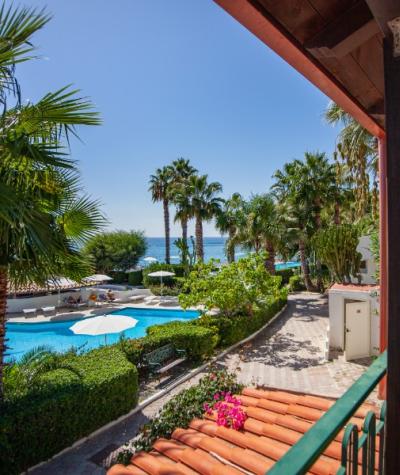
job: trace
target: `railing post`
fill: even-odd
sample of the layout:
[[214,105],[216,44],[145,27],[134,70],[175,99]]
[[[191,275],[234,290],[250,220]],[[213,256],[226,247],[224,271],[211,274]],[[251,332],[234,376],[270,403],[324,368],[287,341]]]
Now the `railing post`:
[[388,224],[388,311],[387,352],[388,356],[387,375],[387,411],[386,426],[385,460],[386,474],[399,474],[400,460],[399,440],[400,436],[400,201],[399,197],[400,185],[400,57],[394,57],[393,42],[393,37],[385,37],[383,41],[384,59],[385,93],[385,110],[387,174]]

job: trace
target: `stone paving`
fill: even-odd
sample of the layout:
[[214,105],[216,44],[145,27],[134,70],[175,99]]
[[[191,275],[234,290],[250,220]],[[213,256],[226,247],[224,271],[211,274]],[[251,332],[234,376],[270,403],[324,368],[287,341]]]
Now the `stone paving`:
[[[253,340],[242,347],[231,352],[218,362],[218,366],[238,371],[238,379],[245,384],[279,388],[333,397],[339,397],[363,373],[370,363],[370,358],[354,362],[345,362],[342,355],[337,355],[333,361],[324,361],[324,350],[328,325],[328,309],[326,297],[315,294],[300,293],[290,295],[287,310],[263,332]],[[35,475],[92,475],[105,474],[105,469],[101,466],[101,460],[116,449],[135,437],[140,426],[156,414],[171,396],[196,383],[204,374],[200,374],[178,386],[165,396],[152,403],[140,412],[129,417],[94,437],[87,439],[84,443],[30,472]],[[376,402],[376,393],[369,399]]]

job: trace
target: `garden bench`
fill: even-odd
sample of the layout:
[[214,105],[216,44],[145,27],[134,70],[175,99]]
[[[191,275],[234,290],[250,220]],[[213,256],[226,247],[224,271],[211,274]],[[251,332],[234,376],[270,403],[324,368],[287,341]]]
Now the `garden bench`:
[[143,356],[144,366],[148,367],[151,373],[161,374],[166,372],[185,361],[186,359],[186,350],[180,349],[176,349],[173,344],[167,344],[148,353]]

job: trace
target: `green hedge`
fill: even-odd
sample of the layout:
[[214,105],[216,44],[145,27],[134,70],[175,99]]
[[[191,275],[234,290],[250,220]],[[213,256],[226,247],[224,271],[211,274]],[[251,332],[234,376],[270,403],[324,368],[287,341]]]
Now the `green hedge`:
[[129,273],[128,276],[128,281],[129,285],[136,286],[142,285],[143,281],[143,273],[142,269],[140,269]]
[[304,290],[305,288],[304,280],[302,276],[298,275],[292,275],[294,276],[290,277],[288,285],[290,291],[294,291],[292,292]]
[[[146,288],[152,285],[160,285],[160,277],[155,277],[153,278],[148,276],[148,274],[154,272],[162,270],[172,272],[175,274],[175,277],[184,277],[184,266],[180,264],[172,264],[158,263],[154,263],[143,269],[143,284]],[[175,283],[174,276],[169,277],[163,277],[163,284],[169,286],[173,286]]]
[[126,272],[122,271],[112,271],[108,273],[110,274],[110,275],[113,279],[113,283],[118,284],[124,284],[128,282],[128,275]]
[[224,347],[229,346],[247,337],[259,329],[269,321],[279,310],[283,308],[286,303],[285,297],[280,299],[277,299],[264,308],[258,310],[251,316],[245,316],[241,315],[233,317],[213,316],[204,315],[197,320],[196,319],[196,324],[203,327],[212,329],[217,333],[218,339],[217,345]]
[[293,268],[287,268],[289,269],[284,269],[276,270],[275,274],[278,276],[281,276],[282,280],[282,285],[286,285],[289,283],[289,279],[294,275],[294,271]]
[[135,366],[129,362],[121,351],[114,347],[103,347],[79,356],[73,354],[67,363],[78,371],[80,376],[62,368],[43,375],[39,383],[25,393],[17,395],[7,394],[0,410],[2,415],[0,419],[0,465],[2,473],[17,474],[38,463],[47,459],[107,423],[130,411],[137,404],[138,394],[138,374]]
[[137,364],[141,362],[143,355],[161,346],[171,343],[177,348],[186,350],[189,358],[193,360],[198,360],[212,353],[218,341],[215,328],[204,328],[197,325],[193,322],[185,322],[175,321],[161,325],[155,325],[147,328],[147,336],[138,339],[124,340],[120,343],[127,357],[133,364]]

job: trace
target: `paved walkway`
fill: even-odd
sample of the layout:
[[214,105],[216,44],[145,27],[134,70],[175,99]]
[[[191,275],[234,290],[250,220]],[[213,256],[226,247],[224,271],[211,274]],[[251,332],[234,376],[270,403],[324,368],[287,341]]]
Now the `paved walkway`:
[[[288,307],[281,317],[250,343],[228,355],[218,362],[220,366],[238,371],[238,379],[245,384],[279,388],[338,397],[362,374],[370,363],[369,359],[350,363],[345,362],[340,354],[333,362],[326,362],[323,357],[328,324],[328,308],[326,298],[315,294],[292,294],[289,298]],[[85,442],[81,445],[31,472],[36,475],[96,475],[106,473],[100,464],[109,453],[135,437],[140,426],[155,415],[158,411],[171,396],[196,383],[203,374],[200,374],[172,390],[169,394],[147,406],[144,410]]]

